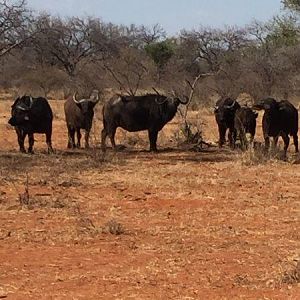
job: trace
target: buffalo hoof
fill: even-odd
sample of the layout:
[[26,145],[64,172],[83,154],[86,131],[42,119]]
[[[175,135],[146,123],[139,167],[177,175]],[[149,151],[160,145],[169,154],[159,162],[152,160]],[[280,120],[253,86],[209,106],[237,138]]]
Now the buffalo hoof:
[[76,147],[76,145],[74,143],[70,142],[68,142],[67,147],[69,149],[75,149]]
[[122,151],[126,149],[127,147],[125,145],[119,144],[121,145],[117,145],[112,149],[115,151]]

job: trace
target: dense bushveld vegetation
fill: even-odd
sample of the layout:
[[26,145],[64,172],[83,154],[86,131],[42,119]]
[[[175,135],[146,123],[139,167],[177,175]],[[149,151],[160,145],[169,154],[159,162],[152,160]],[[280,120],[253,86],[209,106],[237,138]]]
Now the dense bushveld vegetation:
[[178,36],[167,36],[163,28],[158,24],[150,28],[140,25],[125,26],[102,22],[100,18],[80,17],[63,18],[46,14],[39,14],[29,9],[25,0],[0,0],[0,87],[17,93],[28,92],[47,96],[51,96],[51,92],[60,92],[63,97],[76,90],[84,94],[94,88],[101,90],[109,88],[128,94],[136,94],[139,90],[156,88],[165,91],[174,90],[179,93],[185,92],[185,85],[204,73],[212,73],[212,76],[202,78],[198,83],[196,92],[198,102],[206,103],[212,95],[223,95],[235,97],[241,93],[247,93],[254,99],[269,95],[285,98],[298,95],[300,59],[300,27],[299,22],[300,2],[296,0],[284,0],[282,13],[266,23],[254,22],[242,28],[236,27],[228,27],[217,29],[200,26],[197,30],[182,30]]

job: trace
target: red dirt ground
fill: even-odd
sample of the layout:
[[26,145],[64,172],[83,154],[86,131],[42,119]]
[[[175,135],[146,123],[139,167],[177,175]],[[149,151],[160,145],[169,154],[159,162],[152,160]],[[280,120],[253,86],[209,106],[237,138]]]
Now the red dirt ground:
[[[273,160],[256,164],[248,154],[215,148],[202,152],[185,151],[178,149],[174,135],[178,127],[177,119],[163,129],[158,142],[161,152],[154,154],[145,151],[148,147],[146,133],[129,134],[119,130],[118,142],[130,144],[124,151],[115,153],[110,151],[104,156],[99,149],[67,151],[62,101],[50,101],[55,113],[53,140],[56,153],[52,155],[47,154],[43,135],[36,135],[35,155],[19,154],[15,132],[7,123],[11,102],[0,100],[0,223],[0,298],[15,299],[288,299],[300,299],[299,277],[291,275],[300,257],[300,185],[300,166],[296,157],[289,153],[289,162]],[[193,115],[195,121],[200,119],[204,122],[203,130],[206,140],[217,141],[217,132],[212,113],[204,110]],[[98,107],[92,139],[98,145],[101,126],[101,115]],[[25,193],[27,173],[28,177],[28,194]],[[259,126],[257,139],[260,140],[261,130]]]

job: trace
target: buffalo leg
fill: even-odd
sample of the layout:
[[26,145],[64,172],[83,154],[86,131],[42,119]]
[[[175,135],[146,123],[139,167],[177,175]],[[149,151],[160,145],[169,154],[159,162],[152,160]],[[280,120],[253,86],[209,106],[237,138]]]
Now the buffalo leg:
[[86,130],[85,133],[85,148],[89,148],[89,132],[90,134],[89,130]]
[[52,146],[51,135],[52,137],[52,130],[50,130],[50,131],[46,133],[46,143],[48,147],[48,152],[49,154],[54,152]]
[[28,134],[28,138],[29,144],[28,153],[34,154],[33,153],[34,138],[34,136],[31,132],[31,134]]
[[106,142],[107,132],[105,128],[103,128],[101,132],[101,145],[102,151],[105,151],[106,149]]
[[284,142],[284,151],[285,155],[286,155],[290,140],[289,136],[287,135],[289,134],[284,134],[286,133],[282,134],[282,138]]
[[231,129],[229,129],[228,137],[230,146],[233,150],[235,147],[236,135],[236,131]]
[[219,133],[219,146],[220,148],[224,145],[226,138],[225,140],[226,131],[226,127],[221,125],[218,125]]
[[253,148],[254,139],[254,135],[252,134],[250,134],[250,136],[249,145],[247,145],[251,148]]
[[102,151],[105,151],[106,149],[106,137],[109,136],[111,143],[113,149],[116,149],[115,138],[116,128],[113,128],[109,130],[109,133],[106,128],[103,128],[102,132],[101,133],[101,145]]
[[18,141],[20,152],[26,153],[26,151],[24,146],[24,142],[26,135],[23,130],[16,128],[17,138],[18,136]]
[[157,151],[157,141],[158,131],[154,130],[149,130],[148,133],[150,144],[150,151],[158,152]]
[[265,142],[265,150],[267,153],[270,147],[270,140],[269,136],[265,136],[264,138]]
[[72,128],[68,128],[68,148],[75,148],[75,130]]
[[275,136],[273,139],[273,144],[272,145],[274,151],[277,147],[279,136]]
[[80,148],[81,146],[81,142],[80,144],[81,139],[81,135],[82,136],[80,132],[80,129],[78,129],[76,130],[77,136],[77,146],[76,144],[77,148]]
[[113,149],[116,149],[115,138],[116,128],[113,129],[108,133],[111,143]]
[[293,138],[295,149],[296,154],[298,151],[299,153],[298,144],[298,137],[296,133],[295,135],[294,133]]
[[245,132],[243,130],[241,133],[240,131],[239,137],[241,145],[241,149],[244,151],[247,150],[248,146],[248,144]]

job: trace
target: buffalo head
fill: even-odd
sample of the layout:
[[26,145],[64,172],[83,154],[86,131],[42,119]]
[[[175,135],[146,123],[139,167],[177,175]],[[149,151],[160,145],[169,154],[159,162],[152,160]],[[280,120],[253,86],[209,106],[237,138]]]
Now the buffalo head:
[[15,126],[26,126],[27,124],[30,120],[30,112],[33,102],[33,100],[31,96],[23,96],[22,98],[18,97],[15,101],[11,108],[11,117],[8,122],[10,125]]
[[278,103],[275,99],[271,98],[267,98],[260,100],[256,103],[253,105],[253,109],[256,110],[263,110],[267,111],[278,108]]
[[222,99],[218,100],[216,104],[214,109],[214,113],[218,122],[223,122],[227,123],[228,121],[228,119],[233,119],[234,117],[235,112],[240,106],[237,101],[230,98],[224,98],[226,99]]
[[97,103],[98,103],[99,99],[99,95],[97,90],[94,90],[91,95],[89,99],[85,99],[77,100],[76,97],[76,92],[73,96],[73,100],[77,106],[81,111],[82,114],[84,118],[85,126],[86,128],[90,128],[92,124],[92,120],[94,115],[94,108]]
[[191,100],[185,95],[184,94],[181,98],[173,89],[171,92],[168,96],[165,96],[161,94],[153,87],[152,88],[156,93],[158,97],[157,96],[156,103],[158,104],[162,104],[166,102],[177,107],[178,106],[181,104],[186,105]]

